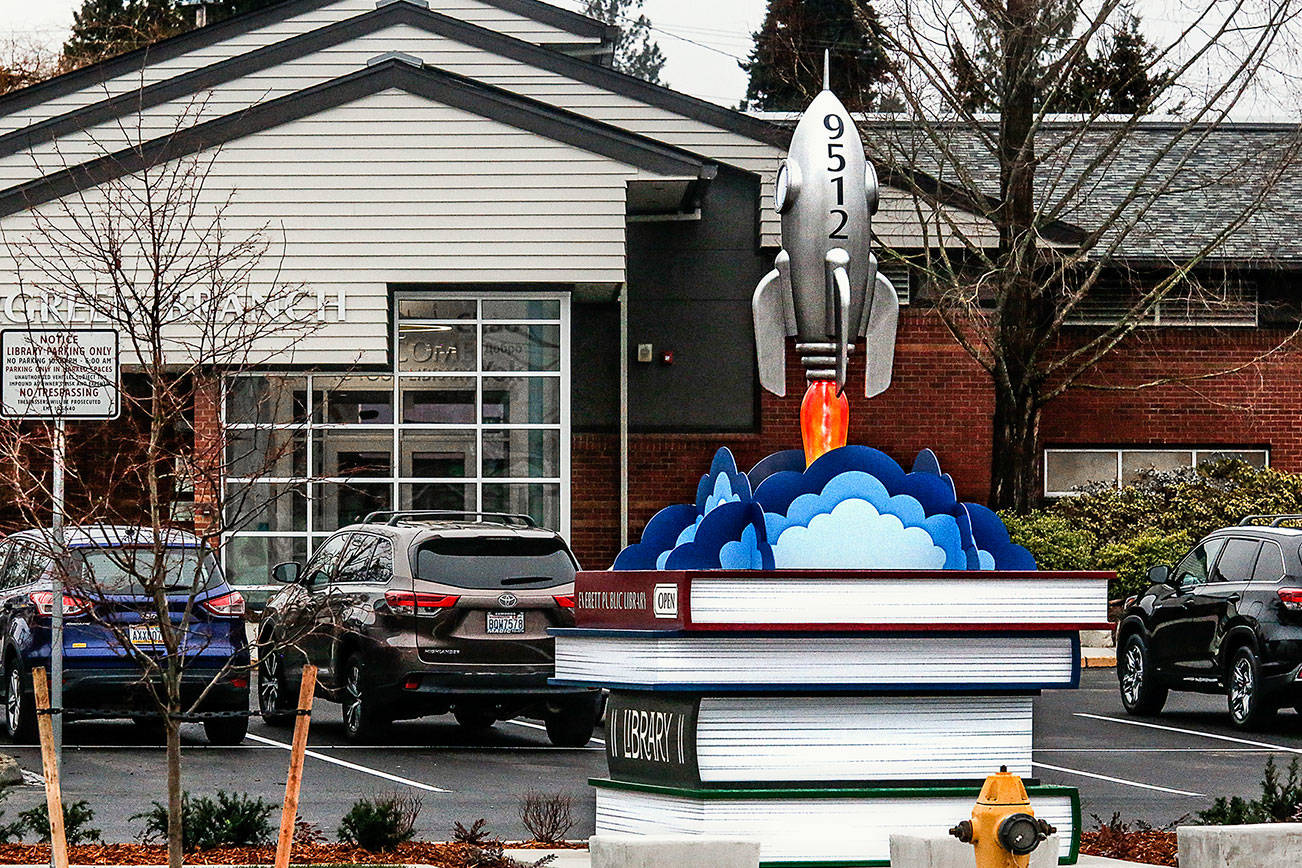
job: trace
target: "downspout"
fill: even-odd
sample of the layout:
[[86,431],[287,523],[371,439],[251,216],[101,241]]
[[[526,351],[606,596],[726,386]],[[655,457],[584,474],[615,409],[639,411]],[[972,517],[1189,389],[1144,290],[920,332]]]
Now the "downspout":
[[621,551],[629,544],[629,375],[628,292],[626,283],[620,286],[619,294],[620,324],[620,343],[619,454],[620,547]]

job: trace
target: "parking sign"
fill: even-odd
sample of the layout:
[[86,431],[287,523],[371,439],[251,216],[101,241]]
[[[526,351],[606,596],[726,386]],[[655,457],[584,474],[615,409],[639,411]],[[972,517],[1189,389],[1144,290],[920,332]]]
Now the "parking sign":
[[0,417],[10,419],[59,420],[104,420],[116,418],[120,412],[119,383],[118,333],[111,329],[0,329]]

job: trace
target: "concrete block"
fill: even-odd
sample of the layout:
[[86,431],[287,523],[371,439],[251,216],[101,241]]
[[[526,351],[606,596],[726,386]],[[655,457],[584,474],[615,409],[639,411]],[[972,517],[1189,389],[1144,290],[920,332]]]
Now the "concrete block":
[[[975,868],[974,846],[961,842],[949,835],[926,835],[892,834],[889,840],[891,868]],[[1029,860],[1030,868],[1055,868],[1058,864],[1058,835],[1052,835],[1040,844]]]
[[23,783],[23,778],[21,769],[17,761],[12,756],[0,754],[0,787],[15,785],[19,785]]
[[603,834],[588,839],[592,868],[684,868],[688,866],[709,866],[713,868],[758,868],[760,845],[758,841],[743,839],[683,836],[635,836]]
[[1237,826],[1180,826],[1177,830],[1178,857],[1181,868],[1278,868],[1290,865],[1302,865],[1302,824],[1261,824]]
[[1115,647],[1113,634],[1111,630],[1082,630],[1080,633],[1080,639],[1082,647],[1091,648],[1111,648]]

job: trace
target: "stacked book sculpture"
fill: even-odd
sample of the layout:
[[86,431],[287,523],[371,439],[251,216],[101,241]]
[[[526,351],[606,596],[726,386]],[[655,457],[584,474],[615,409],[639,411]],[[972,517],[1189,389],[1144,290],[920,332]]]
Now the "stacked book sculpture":
[[[1106,627],[1107,573],[1043,573],[1003,539],[966,534],[978,564],[985,553],[1020,563],[1021,569],[910,569],[776,568],[770,559],[783,548],[769,529],[783,525],[746,491],[740,499],[770,516],[748,545],[761,552],[759,569],[734,569],[707,557],[702,569],[680,568],[683,558],[665,557],[652,520],[640,550],[632,545],[610,571],[580,573],[576,582],[576,627],[556,630],[556,681],[609,688],[606,735],[609,778],[594,780],[598,833],[727,835],[759,839],[762,865],[888,866],[891,833],[940,834],[969,814],[985,777],[1003,766],[1026,778],[1034,811],[1059,829],[1061,863],[1076,861],[1081,814],[1075,789],[1038,784],[1032,761],[1032,699],[1040,690],[1076,687],[1080,668],[1079,630]],[[714,511],[705,496],[689,537],[715,539],[716,553],[746,536],[745,527],[722,533],[705,522]],[[717,488],[718,459],[702,489]],[[654,568],[621,569],[621,563],[640,560]],[[944,539],[949,529],[932,522],[934,539]],[[913,528],[926,526],[926,515],[907,520]],[[846,543],[862,559],[861,540]],[[671,540],[680,548],[685,530]]]

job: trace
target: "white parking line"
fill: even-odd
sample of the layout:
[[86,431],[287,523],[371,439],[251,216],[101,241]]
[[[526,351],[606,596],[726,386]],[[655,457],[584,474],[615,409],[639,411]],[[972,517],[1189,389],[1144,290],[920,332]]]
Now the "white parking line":
[[1180,790],[1083,771],[1046,764],[1032,761],[1033,766],[1073,775],[1102,780],[1142,789],[1178,795],[1194,797],[1205,797],[1205,794]]
[[1143,753],[1215,753],[1219,754],[1234,753],[1263,754],[1272,752],[1268,749],[1246,747],[1213,749],[1207,748],[1123,748],[1106,747],[1108,748],[1050,748],[1034,749],[1033,753],[1106,753],[1110,754]]
[[[325,755],[313,750],[306,750],[305,755],[321,761],[386,780],[429,792],[440,793],[447,793],[451,791],[430,785]],[[291,750],[290,744],[266,738],[255,734],[250,733],[245,737],[260,743],[281,748],[285,750]]]
[[1302,754],[1302,748],[1292,747],[1195,730],[1168,726],[1142,721],[1077,712],[1073,714],[1078,717],[1170,732],[1201,737],[1276,751],[1298,754]]
[[[512,719],[504,722],[520,726],[538,730],[547,731],[544,725],[516,719]],[[607,743],[603,740],[594,736],[591,741],[604,747]]]

